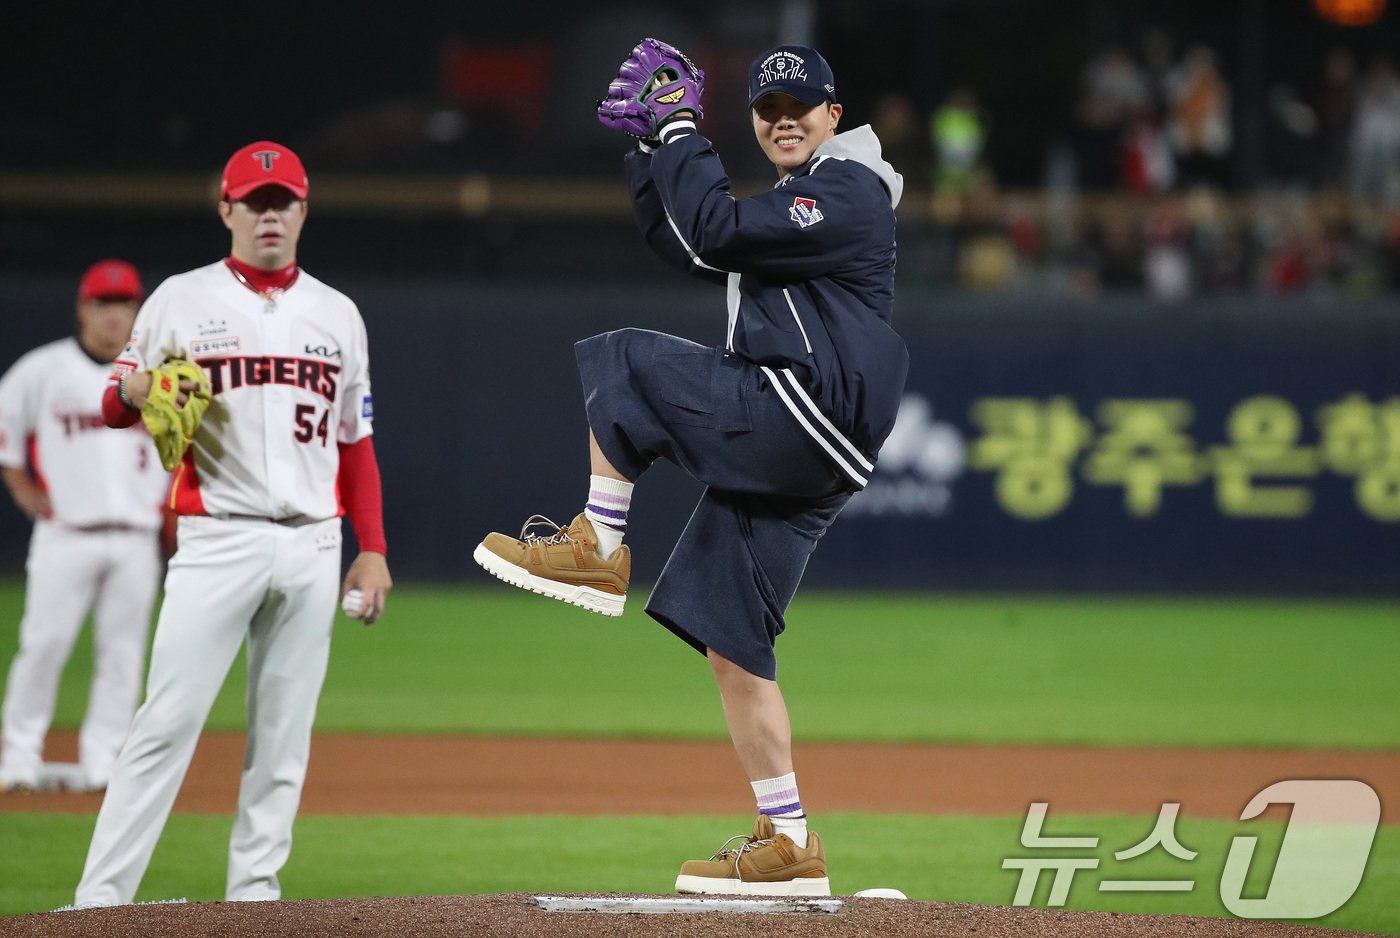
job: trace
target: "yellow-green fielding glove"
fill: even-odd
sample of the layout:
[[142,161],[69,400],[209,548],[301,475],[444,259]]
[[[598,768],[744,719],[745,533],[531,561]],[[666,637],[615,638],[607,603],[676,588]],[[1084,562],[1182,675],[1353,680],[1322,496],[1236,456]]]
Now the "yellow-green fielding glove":
[[[167,471],[173,471],[180,463],[210,402],[209,382],[202,368],[187,359],[168,359],[161,367],[150,370],[152,385],[141,411],[143,421],[153,439],[163,466]],[[189,396],[183,408],[176,404],[182,378],[194,382],[196,386]]]

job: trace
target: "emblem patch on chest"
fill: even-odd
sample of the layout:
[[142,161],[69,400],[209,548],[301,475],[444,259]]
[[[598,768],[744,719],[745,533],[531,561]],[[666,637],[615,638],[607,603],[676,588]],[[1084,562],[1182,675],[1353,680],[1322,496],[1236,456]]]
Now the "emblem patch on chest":
[[801,197],[796,197],[790,211],[790,217],[802,228],[807,228],[823,220],[824,215],[817,207],[815,200]]

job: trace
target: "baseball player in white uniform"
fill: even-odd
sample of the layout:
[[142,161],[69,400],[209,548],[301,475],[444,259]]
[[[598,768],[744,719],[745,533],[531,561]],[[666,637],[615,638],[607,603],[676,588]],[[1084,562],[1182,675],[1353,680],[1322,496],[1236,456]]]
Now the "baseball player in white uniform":
[[[248,647],[248,742],[229,854],[226,899],[263,900],[280,898],[279,871],[286,861],[308,759],[314,713],[326,668],[337,596],[359,589],[366,623],[380,616],[391,584],[385,553],[378,468],[372,446],[369,365],[365,326],[353,301],[296,267],[296,247],[307,212],[307,178],[299,158],[285,146],[262,140],[236,151],[223,172],[219,213],[232,238],[231,257],[164,281],[147,299],[102,402],[109,424],[134,423],[167,356],[194,360],[208,376],[212,400],[172,481],[171,503],[179,514],[178,550],[170,562],[152,650],[146,700],[138,712],[107,789],[74,902],[81,907],[131,903],[172,806],[210,708],[242,643]],[[351,520],[361,551],[341,584],[341,511]]]
[[61,674],[89,611],[93,614],[95,660],[88,708],[79,733],[79,772],[67,782],[77,788],[104,788],[138,703],[150,617],[160,573],[161,502],[169,480],[146,433],[106,428],[98,406],[113,362],[126,343],[144,292],[137,269],[125,261],[110,259],[95,263],[82,277],[77,295],[77,335],[41,346],[20,358],[0,379],[0,472],[17,506],[35,523],[26,567],[27,581],[19,647],[6,682],[0,738],[0,789],[16,792],[51,786],[54,766],[43,763],[44,742],[52,720]]

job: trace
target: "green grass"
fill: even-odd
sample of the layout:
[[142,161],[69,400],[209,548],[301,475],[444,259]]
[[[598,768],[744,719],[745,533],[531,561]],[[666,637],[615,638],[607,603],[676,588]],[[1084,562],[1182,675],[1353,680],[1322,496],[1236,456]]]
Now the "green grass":
[[[729,834],[745,830],[750,819],[709,816],[597,818],[545,816],[488,819],[456,817],[307,817],[297,821],[296,847],[282,878],[286,898],[456,894],[512,892],[669,892],[679,860],[705,853]],[[831,848],[833,891],[840,895],[875,886],[895,886],[914,899],[1009,905],[1020,873],[1001,869],[1003,857],[1036,855],[1017,843],[1023,819],[823,814],[820,829]],[[1258,857],[1276,857],[1282,825],[1274,821],[1238,822],[1180,818],[1175,829],[1181,842],[1201,855],[1190,863],[1169,857],[1159,849],[1137,859],[1118,862],[1111,854],[1144,840],[1154,818],[1051,815],[1045,833],[1100,837],[1099,849],[1048,851],[1047,856],[1098,856],[1099,869],[1076,874],[1066,907],[1124,912],[1224,916],[1218,885],[1230,839],[1239,834],[1259,835]],[[48,910],[71,901],[92,826],[92,817],[44,814],[0,814],[0,844],[24,843],[26,849],[0,851],[0,915]],[[168,825],[138,898],[144,900],[184,897],[196,902],[221,899],[229,818],[176,814]],[[1400,897],[1392,887],[1400,877],[1400,828],[1386,826],[1378,834],[1366,875],[1355,896],[1340,910],[1312,924],[1400,935]],[[1128,878],[1195,880],[1190,893],[1100,893],[1098,882]],[[1261,862],[1249,885],[1262,896],[1270,870]],[[1032,904],[1046,906],[1050,874],[1043,874]]]
[[[1400,603],[1214,599],[828,594],[811,591],[801,595],[789,613],[790,631],[779,640],[782,682],[799,739],[1400,749],[1400,685],[1392,673],[1400,654]],[[722,738],[726,731],[706,662],[645,616],[640,589],[621,619],[604,618],[492,584],[464,586],[401,585],[393,592],[387,617],[371,629],[338,619],[330,673],[317,720],[321,731]],[[91,656],[85,638],[65,677],[56,718],[59,726],[76,726],[84,704]],[[17,582],[0,583],[0,659],[15,647],[21,595]],[[211,727],[243,725],[241,663],[213,709]]]
[[[1400,603],[1144,598],[826,594],[809,590],[794,604],[780,648],[783,682],[798,736],[805,739],[1055,743],[1400,749],[1400,684],[1392,676],[1400,651]],[[368,629],[341,619],[318,720],[321,731],[723,738],[722,714],[704,661],[643,615],[641,590],[621,620],[593,616],[500,587],[400,585],[381,624]],[[516,891],[668,891],[677,861],[746,828],[747,818],[343,818],[302,816],[285,883],[288,898]],[[1018,874],[1000,869],[1002,858],[1028,854],[1017,842],[1022,819],[831,814],[820,817],[820,829],[834,846],[836,891],[896,885],[914,898],[1010,904]],[[1068,907],[1180,914],[1224,914],[1216,889],[1226,847],[1243,822],[1181,819],[1177,834],[1202,857],[1188,867],[1164,855],[1117,865],[1110,854],[1143,840],[1152,819],[1111,817],[1053,818],[1055,832],[1101,835],[1101,869],[1076,878]],[[0,915],[50,909],[69,901],[86,852],[92,817],[0,813]],[[177,815],[170,821],[140,897],[220,898],[230,818]],[[1400,935],[1400,828],[1383,828],[1358,896],[1320,924]],[[92,654],[85,637],[64,676],[57,725],[74,726],[82,715]],[[1099,878],[1195,878],[1191,894],[1099,894]],[[20,585],[0,581],[0,660],[12,653],[21,603]],[[211,727],[242,726],[242,666],[237,665],[212,714]],[[1279,825],[1263,821],[1248,829],[1277,845]]]

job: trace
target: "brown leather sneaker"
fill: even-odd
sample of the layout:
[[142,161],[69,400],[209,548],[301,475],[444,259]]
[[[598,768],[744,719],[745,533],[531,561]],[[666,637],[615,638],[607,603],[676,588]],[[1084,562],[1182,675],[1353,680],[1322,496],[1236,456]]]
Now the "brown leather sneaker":
[[[630,549],[624,544],[605,560],[597,554],[597,536],[591,522],[581,512],[566,529],[539,515],[532,516],[522,528],[519,539],[498,533],[490,533],[474,551],[473,559],[490,573],[507,583],[605,615],[621,616],[630,577]],[[552,529],[550,534],[529,534],[530,529],[537,526]]]
[[[684,862],[676,881],[676,891],[682,893],[756,895],[767,896],[829,896],[830,887],[822,842],[816,834],[809,831],[807,848],[800,848],[785,834],[775,834],[771,819],[761,814],[755,824],[752,837],[734,837],[708,860],[692,860]],[[740,838],[746,841],[732,850],[729,845]]]

